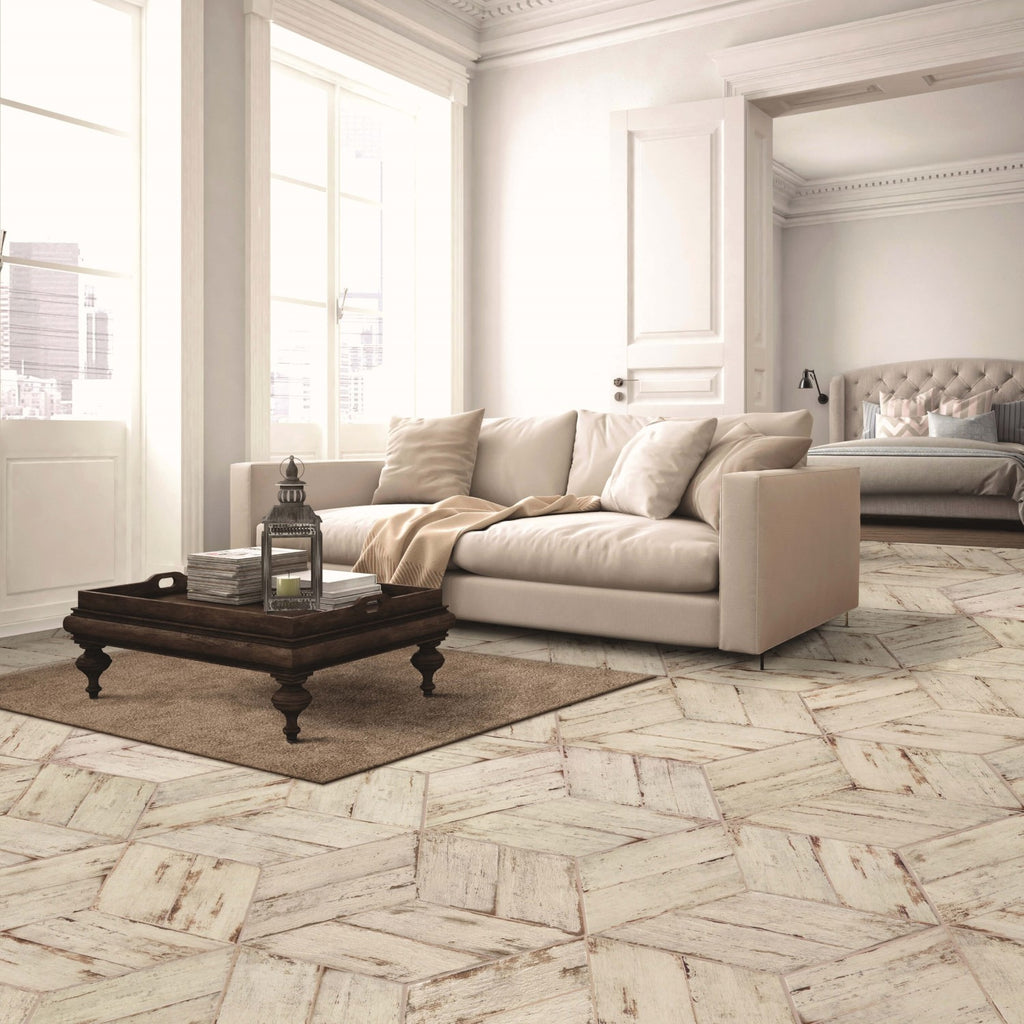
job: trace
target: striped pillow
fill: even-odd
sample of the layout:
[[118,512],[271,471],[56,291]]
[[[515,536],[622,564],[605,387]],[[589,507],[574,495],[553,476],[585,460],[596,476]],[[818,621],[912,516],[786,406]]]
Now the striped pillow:
[[1012,441],[1016,440],[1022,443],[1021,436],[1024,432],[1024,400],[993,405],[996,417],[998,441]]
[[897,417],[879,414],[876,420],[876,437],[927,437],[929,432],[927,412],[923,415]]
[[862,404],[862,414],[863,428],[861,438],[872,438],[876,436],[876,419],[880,411],[880,407],[878,403],[864,401]]
[[937,410],[940,396],[937,389],[933,388],[912,397],[897,399],[894,394],[879,393],[879,402],[881,414],[890,417],[924,417],[927,412]]
[[942,415],[964,418],[970,418],[990,412],[992,407],[995,390],[991,390],[977,394],[968,396],[962,399],[945,399],[940,402],[938,411]]

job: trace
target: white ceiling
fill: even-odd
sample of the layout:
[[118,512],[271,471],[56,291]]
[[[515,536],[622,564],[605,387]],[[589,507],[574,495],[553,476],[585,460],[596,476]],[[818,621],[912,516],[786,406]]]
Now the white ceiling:
[[774,158],[808,180],[845,177],[970,160],[979,157],[1024,153],[1024,76],[957,88],[774,118]]

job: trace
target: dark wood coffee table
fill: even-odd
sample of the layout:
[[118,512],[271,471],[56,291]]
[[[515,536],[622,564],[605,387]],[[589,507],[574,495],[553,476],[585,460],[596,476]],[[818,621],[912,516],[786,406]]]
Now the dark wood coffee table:
[[425,697],[434,691],[433,676],[445,662],[438,646],[456,619],[441,602],[441,591],[384,584],[381,598],[365,598],[349,608],[323,612],[265,613],[262,604],[228,606],[187,599],[187,577],[177,572],[154,575],[144,582],[78,592],[78,604],[62,623],[84,653],[74,663],[87,677],[86,693],[94,700],[100,695],[99,678],[112,661],[102,648],[112,646],[269,673],[280,685],[270,700],[287,720],[283,730],[288,742],[298,742],[298,716],[313,699],[303,684],[316,670],[415,645],[411,661],[422,677],[420,687]]

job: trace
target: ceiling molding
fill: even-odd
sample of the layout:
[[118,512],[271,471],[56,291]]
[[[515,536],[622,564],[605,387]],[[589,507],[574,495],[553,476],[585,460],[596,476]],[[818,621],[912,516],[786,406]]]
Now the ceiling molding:
[[[989,63],[1024,54],[1024,11],[1019,0],[954,0],[915,10],[737,46],[711,53],[711,57],[726,86],[726,95],[743,95],[752,100],[839,88],[839,102],[850,102],[843,94],[851,83],[864,83],[915,72],[924,80],[917,91],[963,82],[944,81],[936,70],[977,62]],[[828,104],[826,96],[819,106]]]
[[777,161],[773,166],[774,210],[776,223],[785,227],[1003,203],[1024,201],[1024,153],[898,170],[878,174],[829,179],[809,180]]

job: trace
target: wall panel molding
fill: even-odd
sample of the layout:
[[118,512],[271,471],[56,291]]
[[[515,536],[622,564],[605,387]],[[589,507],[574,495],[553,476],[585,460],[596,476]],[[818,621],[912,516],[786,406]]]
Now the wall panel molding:
[[773,176],[775,221],[784,227],[856,219],[1024,201],[1024,153],[947,164],[896,170],[884,173],[831,179],[808,180],[779,162],[775,162]]

